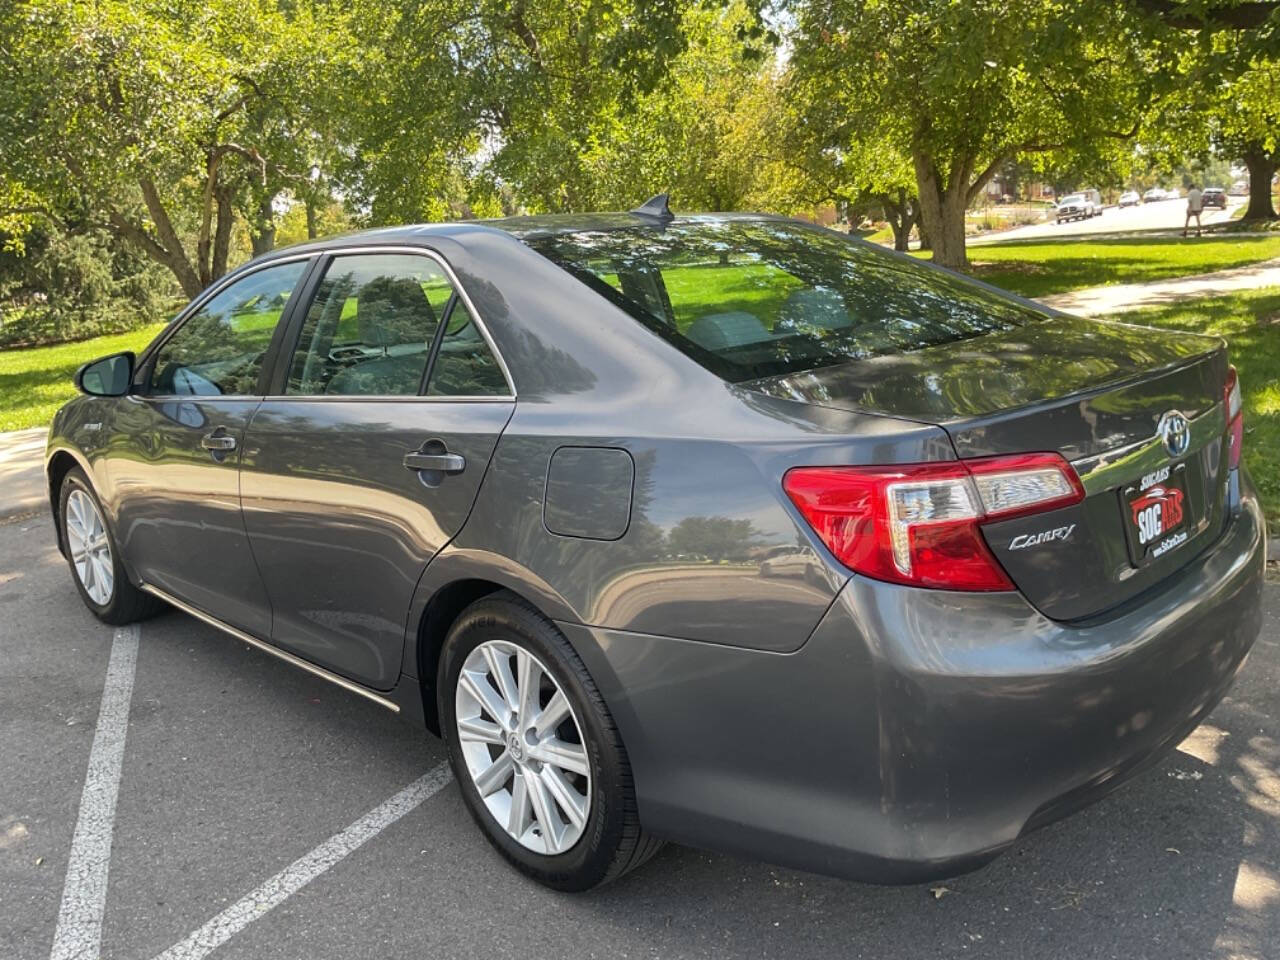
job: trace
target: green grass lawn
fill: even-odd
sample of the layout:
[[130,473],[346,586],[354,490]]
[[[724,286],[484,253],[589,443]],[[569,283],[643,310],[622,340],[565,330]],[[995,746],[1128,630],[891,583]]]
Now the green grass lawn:
[[[1180,237],[1128,237],[1072,242],[1061,239],[1016,241],[969,247],[970,271],[980,279],[1031,298],[1087,287],[1164,280],[1241,266],[1280,256],[1280,236],[1218,236],[1184,239]],[[916,252],[915,256],[929,257],[929,252]]]
[[804,283],[785,271],[766,263],[746,263],[727,266],[713,264],[672,268],[663,271],[663,279],[678,328],[684,332],[701,316],[711,313],[742,311],[758,317],[767,328],[772,329],[789,294],[805,287]]
[[165,325],[155,324],[128,333],[47,347],[0,351],[0,432],[47,425],[56,410],[76,393],[72,377],[77,368],[85,362],[107,354],[127,350],[141,351]]
[[1207,298],[1183,304],[1135,311],[1112,318],[1127,322],[1194,332],[1219,334],[1229,341],[1231,359],[1239,371],[1245,414],[1245,433],[1243,457],[1263,500],[1270,529],[1274,532],[1280,530],[1280,286],[1230,296]]

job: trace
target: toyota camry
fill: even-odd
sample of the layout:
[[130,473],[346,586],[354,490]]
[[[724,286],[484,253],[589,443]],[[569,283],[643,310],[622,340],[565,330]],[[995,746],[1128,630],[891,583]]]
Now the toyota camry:
[[641,864],[669,840],[877,882],[914,882],[982,866],[1028,832],[1100,796],[1180,742],[1224,696],[1259,630],[1266,531],[1245,467],[1240,387],[1221,339],[1071,317],[937,267],[805,223],[757,214],[674,216],[658,197],[632,213],[538,217],[383,229],[273,252],[224,277],[188,306],[142,353],[103,357],[76,374],[81,394],[57,413],[48,441],[47,476],[60,547],[82,600],[101,621],[120,625],[172,606],[443,736],[466,805],[489,841],[519,870],[556,889],[586,890]]

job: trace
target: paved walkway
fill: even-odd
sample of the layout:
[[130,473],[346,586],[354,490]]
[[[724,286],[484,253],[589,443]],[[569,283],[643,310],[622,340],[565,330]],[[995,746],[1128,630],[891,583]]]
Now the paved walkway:
[[[1080,240],[1091,238],[1103,241],[1129,235],[1137,237],[1154,237],[1163,232],[1170,234],[1180,233],[1184,224],[1186,205],[1185,199],[1141,204],[1125,208],[1107,207],[1101,216],[1086,220],[1058,223],[1052,220],[985,234],[969,240],[969,244],[997,243],[1015,240],[1056,240],[1061,239]],[[1204,227],[1229,223],[1235,209],[1244,203],[1245,199],[1232,197],[1226,210],[1204,210],[1202,220]]]
[[16,515],[28,513],[44,507],[47,501],[43,465],[46,431],[43,427],[0,433],[0,520]]
[[1196,298],[1223,295],[1270,286],[1280,287],[1280,257],[1238,268],[1194,276],[1137,284],[1122,284],[1087,288],[1041,298],[1040,302],[1060,310],[1082,316],[1102,316],[1144,307],[1165,305]]

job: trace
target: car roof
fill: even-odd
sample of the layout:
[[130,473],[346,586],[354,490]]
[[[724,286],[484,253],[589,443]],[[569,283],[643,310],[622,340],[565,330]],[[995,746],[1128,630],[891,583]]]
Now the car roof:
[[575,233],[652,227],[663,228],[674,225],[709,224],[739,221],[791,221],[795,218],[759,213],[704,213],[681,215],[665,220],[630,212],[602,212],[593,213],[555,214],[414,224],[362,230],[278,248],[252,261],[256,265],[277,258],[353,246],[416,245],[429,238],[445,237],[465,243],[467,237],[499,231],[521,240]]
[[740,221],[784,221],[792,218],[760,213],[704,213],[679,215],[665,221],[632,212],[611,212],[605,213],[536,215],[474,221],[479,224],[502,230],[522,239],[560,235],[571,233],[677,225],[710,224]]

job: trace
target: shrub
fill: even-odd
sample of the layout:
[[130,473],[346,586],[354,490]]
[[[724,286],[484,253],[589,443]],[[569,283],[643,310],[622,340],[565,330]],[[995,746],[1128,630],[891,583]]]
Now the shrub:
[[103,231],[66,232],[49,228],[38,228],[24,236],[22,246],[5,247],[0,236],[0,348],[48,344],[131,330],[157,321],[175,306],[177,290],[172,278],[159,266],[119,243]]

